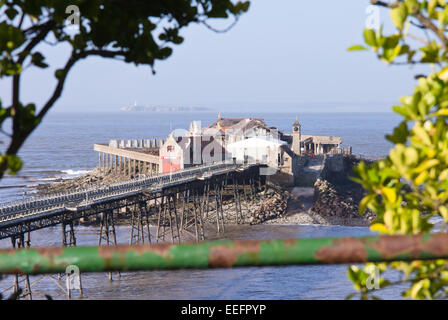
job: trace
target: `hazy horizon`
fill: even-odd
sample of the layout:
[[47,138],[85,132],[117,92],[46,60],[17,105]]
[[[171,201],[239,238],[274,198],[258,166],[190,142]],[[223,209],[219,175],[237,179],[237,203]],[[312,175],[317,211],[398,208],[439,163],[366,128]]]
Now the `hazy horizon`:
[[111,110],[98,111],[94,110],[82,110],[78,111],[74,110],[60,110],[56,109],[49,113],[52,114],[118,114],[188,114],[217,113],[215,114],[221,113],[223,118],[225,118],[227,114],[242,114],[240,115],[257,113],[264,114],[299,114],[323,114],[321,113],[329,114],[335,114],[346,113],[350,114],[355,113],[363,113],[384,114],[393,113],[393,111],[358,110],[350,111],[352,110],[347,110],[319,111],[305,111],[283,110],[277,111],[271,110],[265,110],[259,111],[255,110],[237,111],[231,111],[223,112],[219,110],[215,110],[213,109],[209,110],[191,111],[162,111],[158,112],[146,111],[131,111]]
[[[372,52],[347,52],[347,48],[354,44],[363,44],[362,32],[367,18],[366,9],[370,1],[348,0],[343,3],[331,1],[302,3],[294,0],[284,0],[274,3],[253,0],[250,9],[228,33],[217,34],[200,25],[191,25],[180,33],[186,38],[182,45],[174,47],[174,53],[170,58],[155,65],[156,75],[152,76],[150,68],[102,58],[90,58],[78,63],[70,73],[63,93],[52,112],[61,113],[119,112],[121,107],[135,104],[144,105],[207,107],[216,112],[366,112],[390,112],[392,106],[398,103],[400,96],[411,94],[415,85],[414,74],[422,73],[421,68],[391,67],[379,61]],[[42,70],[30,67],[22,75],[22,102],[27,103],[34,102],[40,108],[49,96],[55,85],[54,70],[63,65],[68,52],[66,47],[42,45],[39,50],[47,55],[50,68]],[[10,105],[10,77],[0,81],[0,96],[4,105]],[[387,11],[381,11],[381,20],[386,30],[390,28],[390,18]]]

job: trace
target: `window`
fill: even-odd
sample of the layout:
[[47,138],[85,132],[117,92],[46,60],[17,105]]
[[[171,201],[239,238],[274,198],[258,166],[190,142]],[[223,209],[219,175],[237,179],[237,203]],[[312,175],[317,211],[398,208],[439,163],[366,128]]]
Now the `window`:
[[174,150],[174,146],[170,145],[168,146],[167,147],[167,152],[173,152]]

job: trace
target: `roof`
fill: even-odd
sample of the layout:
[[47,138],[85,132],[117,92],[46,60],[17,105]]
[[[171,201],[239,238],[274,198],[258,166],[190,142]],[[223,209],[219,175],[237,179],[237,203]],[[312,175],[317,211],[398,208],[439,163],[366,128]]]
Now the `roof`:
[[[224,153],[225,150],[221,143],[220,144],[219,139],[215,139],[215,137],[213,136],[192,137],[188,136],[188,137],[184,136],[180,136],[176,137],[173,137],[178,146],[183,150],[187,150],[188,149],[192,150],[191,146],[193,146],[193,140],[196,138],[200,139],[201,145],[201,150],[202,150],[208,145],[213,143],[214,144],[218,144],[220,145]],[[164,143],[169,143],[169,139],[166,139],[168,140]]]
[[280,140],[269,137],[263,136],[256,136],[258,137],[254,137],[246,139],[231,143],[228,144],[228,148],[236,147],[245,148],[250,147],[248,148],[253,148],[262,145],[267,146],[272,145],[281,146],[286,145],[288,144],[284,141]]
[[206,129],[215,128],[226,130],[230,129],[241,130],[247,130],[256,127],[261,127],[265,129],[269,129],[262,118],[222,118],[206,127]]
[[342,143],[342,139],[341,137],[329,136],[323,136],[307,135],[302,135],[304,134],[301,135],[302,141],[312,137],[313,143],[330,144],[340,144]]

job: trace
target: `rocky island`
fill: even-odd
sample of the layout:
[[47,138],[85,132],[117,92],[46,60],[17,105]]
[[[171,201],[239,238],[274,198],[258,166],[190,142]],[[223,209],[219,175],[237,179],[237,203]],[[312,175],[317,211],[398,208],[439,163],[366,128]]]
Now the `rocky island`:
[[210,109],[209,108],[201,107],[192,107],[170,106],[142,106],[134,105],[132,106],[126,106],[121,108],[120,110],[124,112],[191,112],[210,111]]

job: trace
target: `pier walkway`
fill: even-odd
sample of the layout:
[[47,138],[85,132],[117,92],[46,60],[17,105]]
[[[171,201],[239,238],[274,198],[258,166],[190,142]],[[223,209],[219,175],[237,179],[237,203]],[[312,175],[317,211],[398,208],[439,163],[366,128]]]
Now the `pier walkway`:
[[102,204],[116,202],[143,194],[159,193],[164,189],[192,182],[210,179],[215,176],[236,172],[242,172],[259,165],[240,165],[223,163],[195,167],[188,169],[171,173],[139,178],[107,185],[93,186],[85,189],[51,195],[42,197],[30,198],[23,201],[17,201],[0,205],[0,239],[11,237],[31,231],[62,223],[62,219],[53,219],[62,214],[66,215],[72,213],[74,218],[78,218],[86,214],[93,214],[99,212],[89,213],[89,209]]

